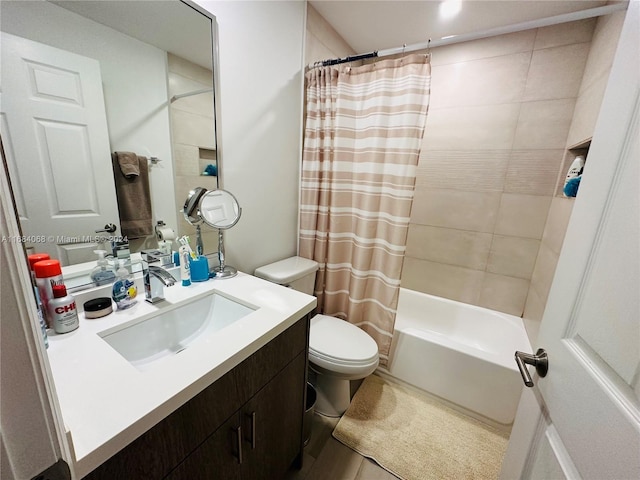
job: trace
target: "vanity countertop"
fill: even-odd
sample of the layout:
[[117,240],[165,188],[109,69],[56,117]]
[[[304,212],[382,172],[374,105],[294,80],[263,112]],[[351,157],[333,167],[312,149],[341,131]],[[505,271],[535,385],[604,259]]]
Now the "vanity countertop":
[[[212,280],[183,287],[179,284],[165,289],[165,301],[158,306],[145,302],[143,292],[138,294],[139,299],[135,306],[123,311],[115,309],[113,313],[98,319],[86,319],[83,313],[79,315],[80,327],[75,331],[61,335],[51,334],[49,340],[48,357],[62,414],[76,461],[72,467],[79,478],[88,473],[277,336],[316,306],[316,298],[245,274],[239,273],[237,277],[221,280]],[[253,312],[221,330],[209,341],[194,344],[179,354],[156,361],[152,367],[142,371],[133,366],[100,337],[99,333],[158,311],[164,307],[206,294],[216,292],[259,308]]]

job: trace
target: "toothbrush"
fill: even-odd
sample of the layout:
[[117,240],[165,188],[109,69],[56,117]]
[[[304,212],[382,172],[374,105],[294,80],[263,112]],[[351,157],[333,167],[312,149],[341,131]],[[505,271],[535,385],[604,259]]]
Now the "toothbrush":
[[186,234],[178,239],[178,241],[182,246],[186,247],[187,250],[190,256],[193,260],[197,260],[197,256],[195,253],[191,248],[189,244],[189,238]]

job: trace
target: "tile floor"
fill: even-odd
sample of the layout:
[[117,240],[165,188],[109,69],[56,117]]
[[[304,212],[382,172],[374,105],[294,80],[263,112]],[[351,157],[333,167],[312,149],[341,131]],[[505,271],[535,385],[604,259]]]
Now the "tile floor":
[[331,418],[322,416],[316,413],[314,416],[310,441],[304,450],[303,468],[301,470],[291,469],[283,480],[398,480],[395,476],[383,469],[374,462],[358,454],[332,437],[332,432],[338,422],[339,418]]

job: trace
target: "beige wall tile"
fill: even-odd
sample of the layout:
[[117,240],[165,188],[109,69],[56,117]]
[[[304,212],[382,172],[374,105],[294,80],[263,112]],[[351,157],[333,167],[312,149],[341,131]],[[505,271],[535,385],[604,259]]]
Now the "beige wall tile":
[[538,28],[534,48],[535,50],[572,44],[590,42],[595,28],[596,22],[595,18],[580,20],[546,27]]
[[331,58],[338,58],[352,55],[356,53],[335,30],[317,11],[312,5],[307,4],[307,30],[305,50],[305,65],[313,62]]
[[598,18],[592,40],[588,59],[586,64],[580,92],[586,91],[592,84],[608,77],[615,53],[624,19],[625,12],[616,12],[610,15],[606,15]]
[[493,231],[500,202],[501,196],[500,192],[467,192],[439,189],[420,189],[415,193],[411,216],[411,223],[489,233]]
[[523,312],[529,287],[529,281],[522,279],[494,274],[486,272],[483,284],[478,305],[483,307],[517,316],[521,316]]
[[406,255],[424,260],[460,266],[477,270],[485,270],[491,244],[491,234],[449,229],[445,228],[411,224],[409,228]]
[[565,46],[557,47],[534,51],[524,96],[522,100],[527,101],[545,100],[577,97],[579,90],[589,50],[590,43],[581,43]]
[[603,77],[598,81],[593,83],[581,94],[577,100],[571,125],[567,139],[567,145],[570,146],[580,143],[592,137],[607,83],[608,77]]
[[558,255],[548,248],[545,244],[541,244],[531,280],[531,288],[535,290],[542,302],[546,304],[558,261]]
[[171,110],[172,130],[172,138],[174,142],[202,147],[206,148],[215,149],[215,137],[213,133],[213,123],[212,119],[207,117],[177,110]]
[[506,193],[502,195],[494,234],[541,239],[544,229],[549,208],[552,197],[514,194]]
[[504,191],[508,193],[513,193],[537,195],[554,195],[558,173],[563,160],[563,150],[557,150],[515,150],[511,152],[505,180]]
[[416,259],[412,257],[405,257],[401,281],[402,287],[427,293],[475,305],[478,300],[484,274],[482,271],[474,270]]
[[199,166],[199,154],[198,147],[190,145],[180,144],[173,141],[174,165],[175,170],[174,173],[177,176],[198,176],[201,172]]
[[170,73],[174,73],[191,79],[197,82],[211,86],[212,86],[212,71],[201,66],[193,63],[181,57],[168,53],[168,69]]
[[469,61],[478,59],[494,57],[522,52],[527,52],[532,51],[537,30],[533,29],[514,33],[491,37],[470,42],[467,42],[445,46],[432,49],[432,65],[434,66],[450,64]]
[[428,151],[422,152],[417,170],[416,189],[431,188],[451,189],[469,191],[502,191],[509,158],[509,150],[496,151],[490,150],[470,151]]
[[525,87],[531,55],[531,51],[520,53],[433,67],[432,76],[430,108],[456,107],[510,103],[519,101]]
[[552,201],[542,239],[542,242],[555,253],[559,256],[563,244],[566,231],[575,201],[574,198],[555,197]]
[[511,148],[517,123],[520,103],[484,106],[461,107],[438,109],[430,109],[427,119],[422,147],[423,150],[499,150]]
[[535,239],[494,235],[487,265],[487,272],[530,280],[534,268],[538,252],[540,241]]
[[533,288],[530,288],[528,293],[523,315],[523,322],[530,342],[532,346],[536,346],[537,339],[540,326],[544,314],[545,306],[545,302],[542,302]]
[[565,99],[528,102],[523,103],[521,108],[513,144],[513,149],[561,149],[565,147],[568,133],[571,125],[576,100],[572,99]]

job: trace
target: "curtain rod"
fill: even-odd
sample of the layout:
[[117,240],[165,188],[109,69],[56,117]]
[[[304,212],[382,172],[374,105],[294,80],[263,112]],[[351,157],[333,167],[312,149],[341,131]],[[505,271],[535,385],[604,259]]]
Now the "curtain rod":
[[375,58],[405,53],[409,52],[480,39],[563,23],[601,16],[627,9],[627,1],[618,3],[539,19],[464,34],[447,36],[440,39],[399,47],[375,51],[368,53],[341,58],[319,61],[309,65],[308,68],[333,65],[370,58]]
[[182,98],[190,96],[213,92],[213,88],[209,88],[205,89],[202,89],[186,93],[178,94],[171,97],[170,102],[171,103],[181,98]]

